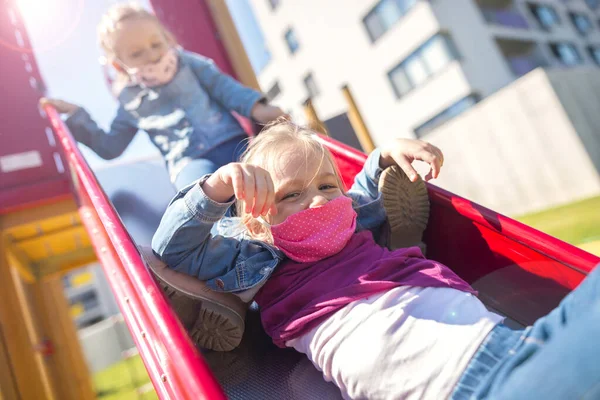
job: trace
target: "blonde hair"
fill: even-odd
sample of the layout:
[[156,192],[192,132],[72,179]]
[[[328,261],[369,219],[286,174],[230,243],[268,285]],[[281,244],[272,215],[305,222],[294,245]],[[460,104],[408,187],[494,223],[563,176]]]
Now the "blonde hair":
[[[275,170],[284,148],[289,148],[293,147],[295,152],[302,152],[307,166],[316,158],[320,159],[319,166],[329,161],[333,167],[339,187],[344,192],[343,181],[332,154],[319,139],[317,134],[309,128],[298,125],[282,117],[281,117],[264,127],[258,136],[253,139],[241,157],[240,162],[258,166],[270,172]],[[248,231],[252,238],[273,244],[273,240],[269,229],[251,215],[244,212],[245,205],[243,200],[238,200],[236,206],[237,215],[241,218],[241,222],[246,226],[252,224],[255,228]]]
[[[104,53],[106,58],[105,63],[110,64],[117,59],[115,49],[114,33],[120,29],[120,23],[127,20],[138,19],[148,19],[154,21],[161,29],[167,39],[176,45],[176,40],[174,36],[160,21],[156,16],[139,5],[135,3],[127,3],[125,4],[118,4],[113,6],[102,16],[97,28],[97,36],[99,44]],[[129,81],[129,77],[126,72],[117,70],[117,77],[113,83],[113,93],[117,96]]]

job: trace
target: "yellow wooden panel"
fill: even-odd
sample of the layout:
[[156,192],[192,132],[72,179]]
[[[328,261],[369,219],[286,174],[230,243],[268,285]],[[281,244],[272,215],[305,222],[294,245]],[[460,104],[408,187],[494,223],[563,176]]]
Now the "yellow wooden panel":
[[78,249],[70,253],[66,253],[58,256],[49,257],[36,263],[36,266],[39,276],[48,276],[56,274],[62,274],[66,272],[89,264],[98,260],[97,259],[94,249],[91,247]]
[[375,148],[370,132],[354,99],[353,95],[349,87],[347,85],[342,88],[342,92],[348,106],[348,117],[363,150],[368,154]]
[[86,232],[86,234],[81,236],[81,241],[82,247],[91,247],[92,243],[88,234]]
[[88,235],[82,225],[72,226],[60,230],[19,241],[18,246],[24,250],[33,261],[39,261],[48,257],[60,255],[72,252],[83,247],[83,239]]
[[8,233],[9,233],[11,237],[17,240],[24,238],[31,237],[36,235],[40,232],[33,223],[28,225],[24,225],[20,226],[10,229]]
[[6,257],[7,267],[12,267],[16,269],[24,280],[28,282],[33,282],[35,279],[35,274],[33,270],[31,261],[23,250],[12,244],[7,238],[0,235],[0,243],[4,248],[4,254],[0,253],[0,257]]
[[219,34],[220,40],[224,45],[226,52],[235,72],[237,78],[241,83],[260,91],[260,86],[242,42],[226,3],[221,0],[208,0],[208,5]]
[[46,219],[40,221],[39,224],[44,232],[49,233],[66,228],[72,226],[80,224],[79,214],[76,211],[72,213],[65,214],[50,218]]
[[84,271],[86,272],[77,273],[72,275],[69,279],[72,287],[78,287],[86,285],[92,283],[94,279],[94,275],[90,272],[88,271]]
[[27,247],[20,245],[15,246],[20,249],[27,257],[31,262],[41,260],[48,257],[49,255],[48,251],[43,245],[27,246]]
[[39,355],[34,350],[26,325],[23,314],[23,308],[29,306],[19,302],[13,274],[11,273],[8,261],[4,256],[7,252],[4,241],[0,241],[0,293],[2,293],[2,301],[0,301],[0,322],[5,341],[7,354],[9,355],[12,371],[21,399],[45,399],[52,398],[52,394],[46,385],[43,376],[43,367],[39,362]]
[[74,319],[78,317],[84,313],[85,312],[85,308],[83,304],[81,303],[73,303],[69,308],[69,312],[70,316]]
[[0,230],[7,232],[19,227],[38,223],[49,218],[53,218],[57,216],[70,215],[77,211],[77,204],[71,199],[32,208],[17,211],[0,217]]
[[36,283],[35,298],[42,311],[41,322],[48,336],[54,345],[54,354],[48,358],[47,362],[53,376],[58,400],[92,400],[96,398],[93,388],[88,368],[81,349],[74,324],[69,314],[69,305],[64,295],[64,291],[60,277],[56,276]]
[[54,240],[46,242],[50,250],[49,256],[55,255],[55,256],[67,254],[76,251],[80,246],[74,239],[74,235],[66,235],[63,241]]
[[[29,338],[33,348],[35,349],[36,345],[40,344],[45,336],[41,329],[38,318],[38,311],[35,306],[32,306],[29,289],[32,287],[27,285],[21,280],[18,272],[12,269],[13,280],[15,284],[16,293],[18,300],[21,305],[21,313],[23,317]],[[47,395],[47,399],[50,400],[55,398],[53,394],[54,389],[43,356],[40,352],[36,351],[35,356],[36,363],[39,365],[40,377],[44,387],[46,388]]]
[[77,212],[73,212],[31,222],[26,224],[13,227],[6,231],[13,239],[18,240],[40,237],[47,234],[53,234],[57,232],[62,231],[74,226],[81,226],[81,222]]
[[8,346],[0,330],[0,400],[19,400],[20,397],[18,391],[17,382],[15,381],[11,372],[12,367],[9,356],[6,351]]

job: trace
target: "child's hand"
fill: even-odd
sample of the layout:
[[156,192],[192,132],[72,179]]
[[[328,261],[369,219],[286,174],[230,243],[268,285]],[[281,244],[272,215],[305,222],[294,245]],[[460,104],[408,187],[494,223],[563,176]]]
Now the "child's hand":
[[245,208],[245,213],[251,213],[255,218],[270,212],[272,216],[278,213],[275,204],[275,194],[274,185],[269,172],[257,166],[241,163],[230,163],[220,168],[204,182],[202,187],[206,195],[213,200],[219,202],[226,202],[234,195],[239,200],[244,200]]
[[285,113],[278,107],[258,102],[253,106],[251,113],[251,117],[256,121],[263,124],[266,124],[282,116],[289,118],[289,116]]
[[40,98],[39,103],[42,108],[46,105],[50,105],[54,107],[58,113],[69,114],[73,113],[80,107],[77,105],[58,99]]
[[430,165],[430,170],[424,179],[427,181],[438,177],[439,173],[444,161],[444,157],[442,151],[434,145],[420,140],[410,139],[396,139],[392,145],[387,148],[381,148],[380,168],[386,168],[393,165],[398,165],[407,175],[413,183],[418,179],[418,175],[416,171],[412,166],[412,162],[416,160],[424,161]]

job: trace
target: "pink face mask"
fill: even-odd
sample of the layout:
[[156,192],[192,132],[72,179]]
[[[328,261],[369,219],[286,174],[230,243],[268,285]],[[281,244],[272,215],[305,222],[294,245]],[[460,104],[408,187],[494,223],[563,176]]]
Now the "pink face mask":
[[279,224],[271,226],[271,231],[275,245],[291,259],[298,262],[312,262],[321,260],[339,253],[349,241],[355,231],[357,214],[352,207],[352,201],[349,197],[341,196],[320,207],[310,208],[289,216],[286,220]]
[[134,82],[147,87],[153,87],[165,84],[171,81],[177,72],[178,64],[178,55],[175,49],[171,48],[164,54],[158,62],[142,66],[138,68],[127,68],[126,70]]

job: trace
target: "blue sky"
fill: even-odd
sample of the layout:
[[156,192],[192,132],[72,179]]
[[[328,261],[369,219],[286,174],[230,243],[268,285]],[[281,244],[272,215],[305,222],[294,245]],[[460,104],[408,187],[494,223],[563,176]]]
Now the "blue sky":
[[[96,27],[101,15],[112,5],[120,0],[64,0],[58,1],[18,0],[35,53],[37,62],[48,89],[48,95],[66,100],[84,106],[100,126],[107,130],[115,114],[117,106],[106,85],[103,71],[99,61],[101,54],[96,39]],[[255,70],[260,70],[268,63],[269,53],[265,47],[262,33],[254,17],[248,0],[226,0],[248,53],[252,64]],[[160,155],[144,133],[140,131],[120,159],[125,160]],[[103,166],[106,162],[82,146],[82,151],[93,168]],[[149,0],[138,0],[139,4],[149,8]]]

